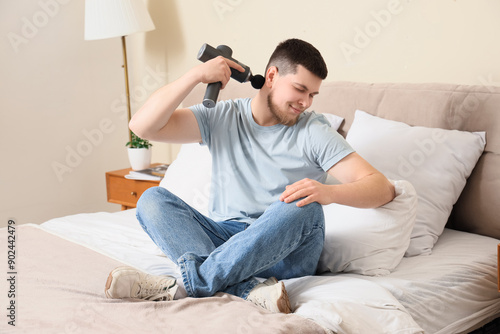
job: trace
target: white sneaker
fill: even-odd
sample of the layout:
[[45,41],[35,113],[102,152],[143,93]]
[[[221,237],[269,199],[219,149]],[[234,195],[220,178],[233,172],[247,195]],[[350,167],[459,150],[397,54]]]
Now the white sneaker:
[[173,299],[177,290],[176,279],[170,276],[156,276],[144,273],[132,267],[121,266],[115,269],[109,274],[105,288],[105,293],[107,298],[117,299],[126,298],[135,298],[153,301],[168,301]]
[[283,282],[278,282],[277,278],[271,277],[264,282],[259,284],[253,289],[250,292],[246,300],[250,301],[272,312],[277,313],[287,313],[287,314],[292,312],[290,304],[288,295]]

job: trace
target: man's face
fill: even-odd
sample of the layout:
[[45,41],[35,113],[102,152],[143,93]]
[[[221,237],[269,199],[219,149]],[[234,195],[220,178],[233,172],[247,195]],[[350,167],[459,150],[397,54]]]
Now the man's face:
[[312,103],[314,96],[318,94],[322,80],[300,65],[298,64],[296,74],[291,73],[283,76],[277,75],[276,80],[268,96],[267,101],[269,109],[272,114],[278,123],[288,126],[293,126],[297,121],[301,113],[305,111]]

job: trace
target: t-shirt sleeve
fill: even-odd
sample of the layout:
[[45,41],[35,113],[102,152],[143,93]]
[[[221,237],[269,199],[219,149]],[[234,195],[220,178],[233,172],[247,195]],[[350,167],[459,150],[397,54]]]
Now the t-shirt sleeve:
[[235,108],[233,100],[226,100],[224,101],[217,101],[215,108],[207,108],[202,104],[195,105],[190,107],[197,120],[202,139],[202,145],[207,145],[210,149],[212,142],[212,138],[222,132],[227,132],[227,129],[233,125],[234,117],[232,110]]
[[210,139],[210,109],[206,108],[203,104],[200,104],[189,107],[194,114],[197,120],[202,139],[202,145],[209,145]]
[[309,129],[309,137],[312,157],[325,172],[345,157],[355,151],[337,131],[333,129],[323,116],[312,119]]

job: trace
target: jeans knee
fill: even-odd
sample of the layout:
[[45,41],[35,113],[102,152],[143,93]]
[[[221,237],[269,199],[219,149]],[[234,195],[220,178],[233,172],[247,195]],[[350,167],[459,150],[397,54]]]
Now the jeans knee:
[[318,228],[324,229],[325,222],[323,208],[321,204],[314,202],[302,207],[297,207],[295,202],[290,203],[286,203],[279,201],[273,204],[276,210],[275,214],[282,216],[285,220],[290,221],[301,222],[306,229],[313,228],[311,229]]
[[322,205],[317,202],[313,202],[309,204],[299,208],[306,211],[308,211],[308,214],[313,215],[318,215],[323,216],[323,210]]
[[149,222],[154,222],[157,218],[163,214],[167,208],[165,204],[168,200],[173,194],[165,188],[159,187],[150,187],[142,194],[137,203],[137,208],[136,213],[137,217],[142,224]]
[[312,228],[311,232],[315,230],[322,230],[322,234],[324,234],[325,222],[324,213],[322,205],[316,202],[314,202],[300,208],[303,209],[301,216],[305,220],[306,224]]
[[314,202],[309,204],[302,208],[307,208],[308,212],[307,214],[315,220],[320,228],[324,228],[325,221],[323,207],[322,205],[316,202]]
[[301,217],[308,218],[307,220],[313,222],[319,226],[317,227],[323,227],[324,225],[324,214],[322,205],[316,202],[313,202],[309,204],[302,207],[298,207],[298,211]]
[[144,211],[146,210],[142,210],[147,208],[148,210],[157,203],[158,203],[158,199],[162,197],[161,193],[161,189],[165,189],[164,188],[158,187],[153,187],[149,188],[145,191],[143,193],[138,200],[136,207],[138,212],[140,211]]

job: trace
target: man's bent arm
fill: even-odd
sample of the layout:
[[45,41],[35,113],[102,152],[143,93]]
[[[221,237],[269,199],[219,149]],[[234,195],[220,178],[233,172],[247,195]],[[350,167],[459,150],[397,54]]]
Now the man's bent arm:
[[288,203],[300,199],[296,206],[303,206],[313,202],[317,202],[324,205],[334,203],[361,208],[375,208],[390,202],[395,196],[395,192],[394,187],[385,176],[373,167],[356,153],[351,153],[330,169],[328,173],[341,182],[341,184],[335,185],[325,185],[314,180],[304,179],[287,186],[285,190],[280,197],[280,200]]
[[244,70],[239,65],[222,57],[218,57],[199,65],[193,68],[177,80],[161,88],[151,95],[141,109],[134,114],[129,124],[130,129],[141,138],[157,141],[178,143],[201,142],[201,136],[197,121],[193,113],[188,109],[177,109],[180,104],[198,83],[208,83],[220,81],[224,87],[229,80],[231,75],[230,66],[240,70]]

